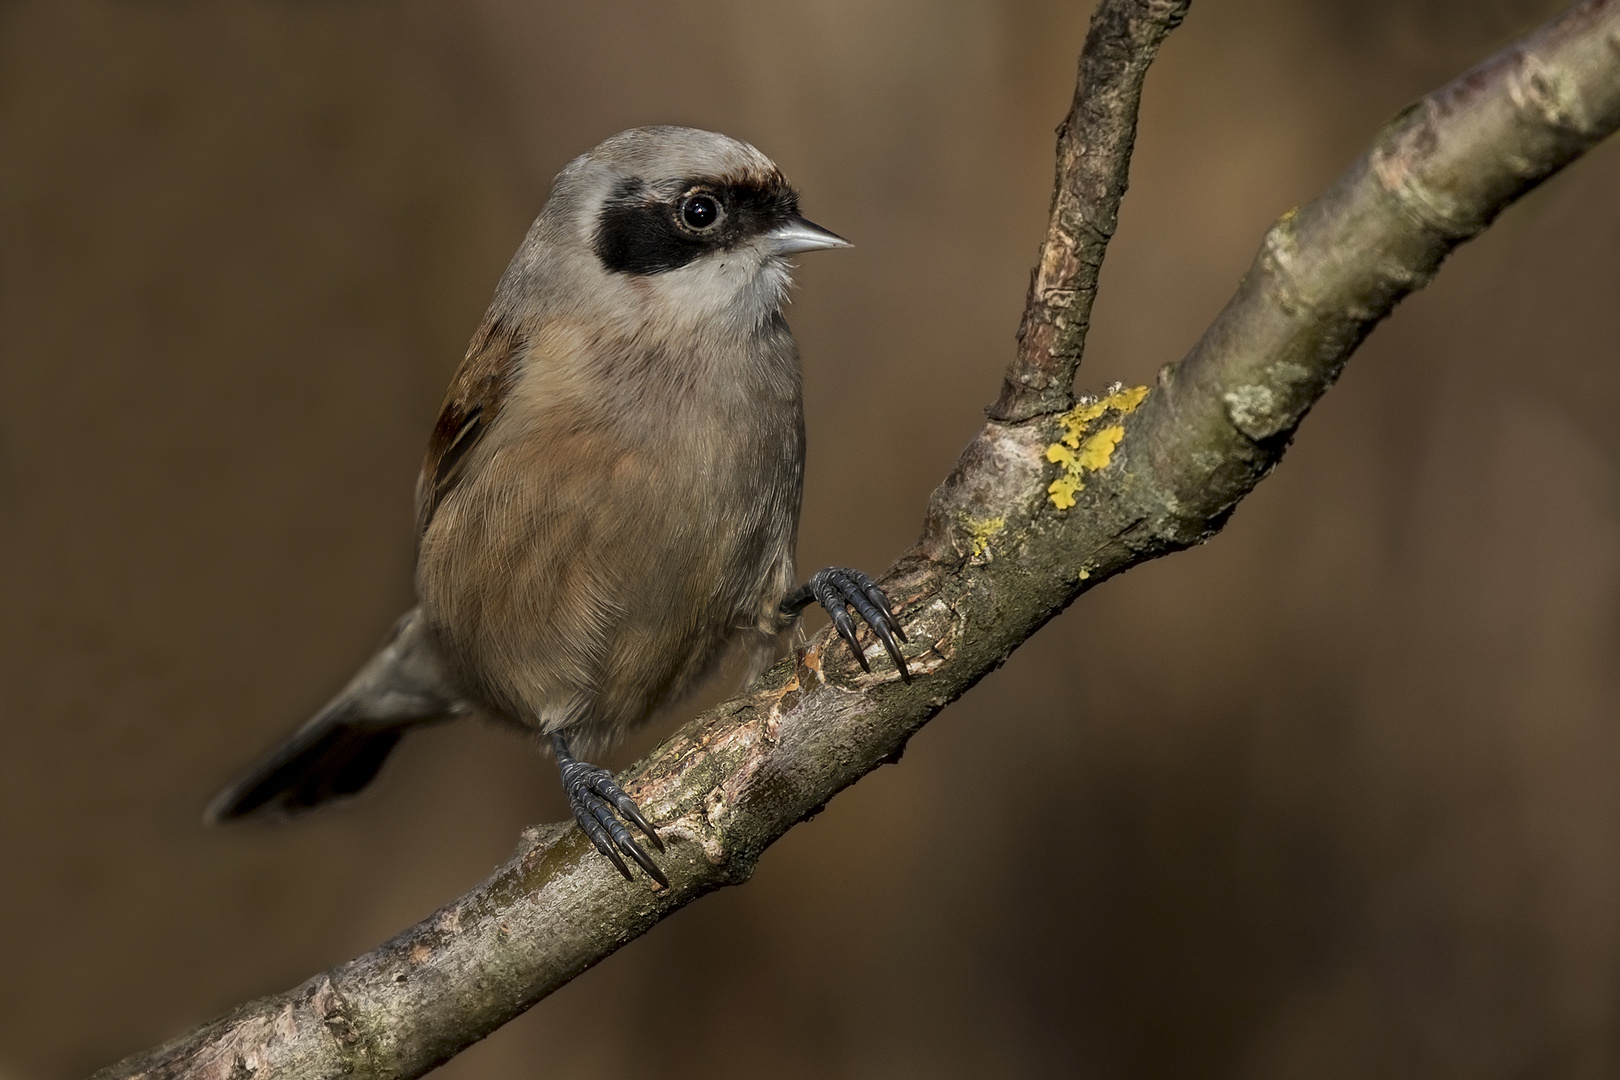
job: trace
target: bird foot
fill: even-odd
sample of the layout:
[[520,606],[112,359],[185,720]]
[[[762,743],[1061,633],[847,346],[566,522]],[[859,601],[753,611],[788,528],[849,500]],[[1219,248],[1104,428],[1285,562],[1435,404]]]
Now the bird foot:
[[793,592],[780,606],[785,615],[796,615],[813,600],[827,610],[838,633],[851,650],[863,671],[870,672],[870,667],[856,639],[854,624],[848,609],[853,608],[880,640],[903,680],[910,682],[911,675],[897,642],[908,641],[903,629],[893,613],[887,595],[868,576],[857,570],[839,567],[829,567],[814,573],[806,584]]
[[662,888],[670,888],[670,882],[615,814],[615,810],[642,831],[657,850],[664,853],[664,844],[633,800],[620,788],[606,769],[574,759],[561,735],[552,735],[552,744],[561,775],[562,784],[577,823],[596,848],[613,863],[626,880],[634,879],[620,852],[629,856]]

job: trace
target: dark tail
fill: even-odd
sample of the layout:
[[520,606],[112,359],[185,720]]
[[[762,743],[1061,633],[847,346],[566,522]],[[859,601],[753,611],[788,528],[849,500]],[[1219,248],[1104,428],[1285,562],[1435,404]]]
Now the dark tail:
[[330,799],[355,794],[371,782],[402,735],[405,728],[375,729],[337,722],[301,729],[213,799],[205,815],[210,822],[222,822],[249,816],[259,812],[291,814],[306,810]]
[[208,806],[204,820],[218,823],[250,816],[292,815],[333,799],[355,794],[375,778],[384,761],[408,728],[465,714],[471,709],[448,687],[442,668],[413,611],[400,620],[383,648],[362,669],[345,689],[312,719],[219,794]]

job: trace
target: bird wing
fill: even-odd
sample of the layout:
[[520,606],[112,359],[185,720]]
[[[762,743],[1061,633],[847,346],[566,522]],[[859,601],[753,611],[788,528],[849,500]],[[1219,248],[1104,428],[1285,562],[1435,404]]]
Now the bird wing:
[[528,335],[506,317],[490,315],[480,327],[451,382],[430,440],[416,489],[418,537],[424,533],[434,513],[461,478],[470,453],[493,424],[517,376]]

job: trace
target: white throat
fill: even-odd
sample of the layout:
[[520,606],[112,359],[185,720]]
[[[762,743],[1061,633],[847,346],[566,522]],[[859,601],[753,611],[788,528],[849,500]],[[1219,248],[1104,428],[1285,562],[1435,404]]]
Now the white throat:
[[733,250],[711,253],[677,269],[643,278],[640,283],[649,318],[673,330],[701,333],[719,331],[745,336],[757,330],[780,310],[791,282],[791,265],[782,258],[750,244]]

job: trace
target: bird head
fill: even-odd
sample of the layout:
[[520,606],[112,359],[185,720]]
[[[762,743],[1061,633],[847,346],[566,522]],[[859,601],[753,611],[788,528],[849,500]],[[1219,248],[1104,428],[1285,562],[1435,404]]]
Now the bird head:
[[632,129],[615,135],[570,164],[555,180],[552,195],[535,228],[540,234],[594,260],[607,294],[629,300],[660,322],[731,326],[744,331],[777,313],[790,283],[790,255],[812,250],[850,246],[848,241],[800,216],[797,194],[772,162],[752,146],[718,133],[689,128],[663,126]]

